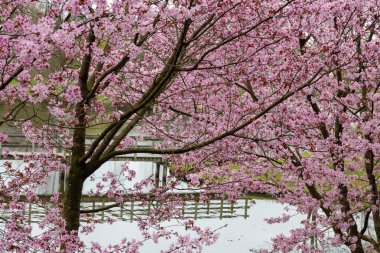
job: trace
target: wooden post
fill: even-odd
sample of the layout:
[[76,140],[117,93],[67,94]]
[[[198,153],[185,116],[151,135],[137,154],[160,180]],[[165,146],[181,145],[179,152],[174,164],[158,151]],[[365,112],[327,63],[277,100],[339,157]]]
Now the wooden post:
[[207,205],[207,214],[209,214],[210,208],[210,200],[208,200]]
[[150,215],[151,201],[152,200],[148,200],[148,206],[147,215],[149,216]]
[[224,202],[224,201],[225,200],[221,199],[220,214],[220,219],[224,218],[223,217]]
[[[102,210],[101,213],[101,220],[103,223],[104,219],[104,210]],[[106,207],[105,206],[105,201],[103,197],[102,204],[102,208]]]
[[[93,200],[92,205],[92,210],[96,209],[95,208],[95,200]],[[93,219],[95,216],[95,211],[93,214]]]
[[[134,153],[134,161],[137,161],[137,155],[138,154]],[[138,145],[137,144],[136,137],[135,139],[135,147],[136,149]]]
[[29,203],[29,208],[28,212],[29,210],[28,219],[28,224],[30,225],[31,224],[32,214],[32,205],[33,204]]
[[197,220],[198,214],[198,200],[195,200],[195,214],[194,219]]
[[185,216],[185,209],[186,201],[184,201],[184,205],[182,207],[182,214],[184,218]]
[[134,209],[134,202],[132,199],[131,203],[130,218],[131,223],[133,221]]
[[246,197],[245,201],[244,214],[244,219],[247,219],[248,215],[248,200]]
[[120,218],[123,219],[124,203],[121,203],[120,208]]
[[158,188],[159,187],[160,177],[159,179],[160,171],[160,165],[158,162],[156,165],[155,180],[155,188]]
[[234,211],[234,204],[235,203],[231,202],[231,208],[230,209],[232,215]]
[[[316,224],[316,217],[313,213],[312,215],[311,209],[309,209],[308,218],[309,219],[310,219],[315,227]],[[312,236],[311,239],[311,246],[314,246],[316,249],[317,245],[318,239],[317,241],[315,236]],[[363,216],[362,217],[363,219]]]
[[59,172],[59,188],[60,196],[63,196],[65,188],[65,173],[66,172],[63,171]]
[[162,182],[162,186],[166,186],[167,182],[167,166],[166,161],[163,165],[163,173]]

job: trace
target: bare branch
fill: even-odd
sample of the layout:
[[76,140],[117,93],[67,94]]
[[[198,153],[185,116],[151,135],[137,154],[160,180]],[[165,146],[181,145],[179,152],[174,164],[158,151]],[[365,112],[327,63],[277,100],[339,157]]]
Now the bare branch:
[[321,67],[317,72],[317,73],[304,84],[298,88],[292,91],[287,93],[279,99],[274,102],[263,110],[257,115],[236,127],[204,142],[189,146],[181,148],[175,149],[164,149],[160,150],[153,148],[131,148],[123,150],[115,151],[102,158],[101,163],[103,163],[115,156],[119,155],[128,154],[139,153],[162,154],[180,154],[191,151],[199,149],[206,146],[214,143],[243,129],[258,119],[265,115],[274,108],[295,94],[299,91],[305,88],[318,81],[323,75],[317,78],[323,69]]
[[80,213],[94,213],[103,211],[108,210],[112,208],[120,206],[120,203],[117,203],[110,205],[99,208],[88,210],[80,210]]
[[23,66],[19,66],[15,72],[5,81],[0,85],[0,91],[6,88],[12,81],[13,80],[24,70],[24,67]]

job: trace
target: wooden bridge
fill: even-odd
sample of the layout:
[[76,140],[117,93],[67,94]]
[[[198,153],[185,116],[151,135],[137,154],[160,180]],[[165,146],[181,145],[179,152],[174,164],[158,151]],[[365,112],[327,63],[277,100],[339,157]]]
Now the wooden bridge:
[[[29,142],[22,134],[17,133],[13,133],[8,135],[8,139],[7,143],[3,144],[0,143],[0,159],[2,154],[2,150],[6,148],[9,150],[9,157],[6,157],[7,160],[15,159],[15,157],[22,157],[29,154],[34,153],[38,154],[44,152],[43,148],[39,145],[34,143]],[[109,161],[148,161],[152,162],[163,163],[164,161],[161,155],[136,153],[136,154],[121,155],[113,158]],[[136,143],[135,148],[154,148],[161,140],[151,138],[146,135],[143,140]],[[55,153],[60,156],[68,158],[71,155],[68,151],[62,148],[55,148]],[[96,135],[87,135],[86,138],[86,146],[89,147],[94,140],[99,136]],[[132,135],[131,138],[137,137]]]
[[[22,160],[24,156],[32,154],[40,154],[44,152],[44,149],[38,144],[29,142],[22,133],[12,133],[8,135],[8,139],[6,143],[0,144],[0,160]],[[159,155],[137,153],[135,154],[121,155],[113,158],[109,161],[126,161],[147,162],[151,162],[154,164],[155,170],[154,168],[155,187],[167,185],[166,184],[168,173],[168,160]],[[145,136],[142,140],[136,143],[135,147],[153,148],[161,141]],[[62,148],[55,148],[55,154],[66,158],[66,161],[69,161],[70,152]],[[97,137],[96,135],[88,135],[86,138],[86,145],[88,148]],[[60,176],[60,180],[59,185],[60,191],[64,191],[65,175],[63,171]],[[2,157],[2,151],[5,149],[9,149],[9,155],[6,157]],[[136,134],[129,137],[137,138]]]
[[[109,217],[115,220],[128,221],[133,222],[139,217],[147,217],[160,203],[152,199],[145,205],[140,201],[131,201],[125,202],[121,205],[116,205],[106,198],[101,199],[97,198],[86,197],[82,198],[81,209],[89,212],[82,215],[82,220],[96,219],[100,222],[106,221]],[[185,200],[185,204],[182,208],[182,219],[207,219],[218,218],[220,219],[241,217],[248,218],[249,203],[249,199],[241,199],[231,203],[223,199],[213,199],[205,203],[195,200]],[[23,135],[17,134],[9,134],[7,143],[0,145],[0,159],[5,160],[22,160],[22,157],[33,153],[38,154],[44,152],[43,148],[37,144],[28,142]],[[155,183],[155,187],[166,185],[166,179],[169,173],[168,168],[168,161],[159,155],[138,154],[122,155],[114,158],[109,161],[123,161],[152,162],[155,167],[154,173]],[[37,205],[29,204],[25,214],[29,224],[41,221],[46,214],[46,210]],[[137,142],[136,147],[145,147],[154,148],[160,141],[145,136],[142,141]],[[70,153],[66,150],[62,148],[56,148],[55,153],[69,160]],[[95,135],[86,137],[86,145],[89,146],[98,137]],[[59,179],[60,191],[64,191],[64,185],[65,175],[61,174]],[[9,156],[5,157],[1,157],[2,151],[5,147],[9,150]],[[106,210],[101,209],[111,204],[116,206]],[[4,217],[11,215],[4,212],[0,215]]]

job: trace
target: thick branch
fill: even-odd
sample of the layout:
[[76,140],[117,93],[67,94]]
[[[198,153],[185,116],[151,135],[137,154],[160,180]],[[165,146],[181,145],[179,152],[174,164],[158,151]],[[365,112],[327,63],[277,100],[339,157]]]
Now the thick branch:
[[236,83],[234,84],[246,91],[251,97],[254,102],[257,102],[259,100],[255,94],[254,92],[251,84],[250,81],[246,81],[245,84],[246,85],[238,84],[240,83]]
[[90,175],[98,169],[101,165],[98,161],[102,159],[102,157],[103,157],[109,154],[114,151],[121,142],[130,132],[140,121],[144,116],[149,107],[145,107],[147,108],[144,108],[139,112],[137,114],[126,127],[122,130],[120,132],[117,136],[114,137],[112,142],[104,151],[102,147],[100,147],[103,151],[98,153],[98,152],[95,153],[88,164],[88,167],[86,172],[86,176]]
[[[326,124],[323,122],[321,122],[318,126],[319,129],[324,139],[327,139],[329,137],[329,133],[327,129]],[[310,95],[307,95],[307,99],[312,107],[313,111],[317,114],[321,113],[320,112],[319,106],[314,102],[312,100],[312,95],[308,94]]]
[[115,123],[108,127],[105,132],[102,132],[100,136],[95,140],[90,149],[90,151],[80,160],[83,162],[90,158],[93,153],[95,157],[100,157],[111,142],[114,137],[121,128],[126,121],[136,113],[142,109],[147,106],[159,96],[173,79],[176,72],[175,67],[183,52],[186,48],[186,45],[184,45],[184,41],[189,28],[191,22],[188,20],[186,20],[181,34],[178,39],[177,44],[173,52],[166,65],[162,71],[153,82],[149,88],[136,104],[130,107],[130,109],[121,116],[119,122]]
[[23,66],[19,66],[15,72],[6,80],[0,85],[0,91],[5,89],[12,81],[13,80],[24,70],[24,67]]
[[[89,93],[86,98],[86,102],[87,101],[91,99],[95,96],[98,89],[103,80],[109,76],[110,74],[119,72],[125,65],[129,60],[130,59],[129,54],[125,54],[119,62],[110,68],[106,71],[96,80],[94,85]],[[104,85],[103,88],[104,89],[109,85]]]
[[99,208],[88,210],[80,210],[80,213],[94,213],[102,211],[108,210],[112,208],[120,206],[120,203],[117,203],[110,205]]

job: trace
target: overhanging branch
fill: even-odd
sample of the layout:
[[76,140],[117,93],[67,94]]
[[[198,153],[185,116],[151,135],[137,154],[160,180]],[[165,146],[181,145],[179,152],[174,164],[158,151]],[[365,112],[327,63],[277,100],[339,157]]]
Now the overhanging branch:
[[[199,149],[206,146],[214,143],[243,129],[258,119],[265,115],[274,108],[286,100],[291,97],[299,91],[311,85],[319,80],[323,75],[318,77],[321,72],[323,68],[320,68],[306,83],[302,85],[298,88],[292,91],[287,93],[279,99],[267,107],[257,115],[236,127],[204,142],[189,146],[176,149],[166,149],[144,148],[130,148],[122,150],[118,150],[114,151],[103,157],[100,162],[103,163],[107,161],[115,156],[129,154],[139,153],[162,154],[180,154]],[[331,72],[329,70],[326,74]]]

